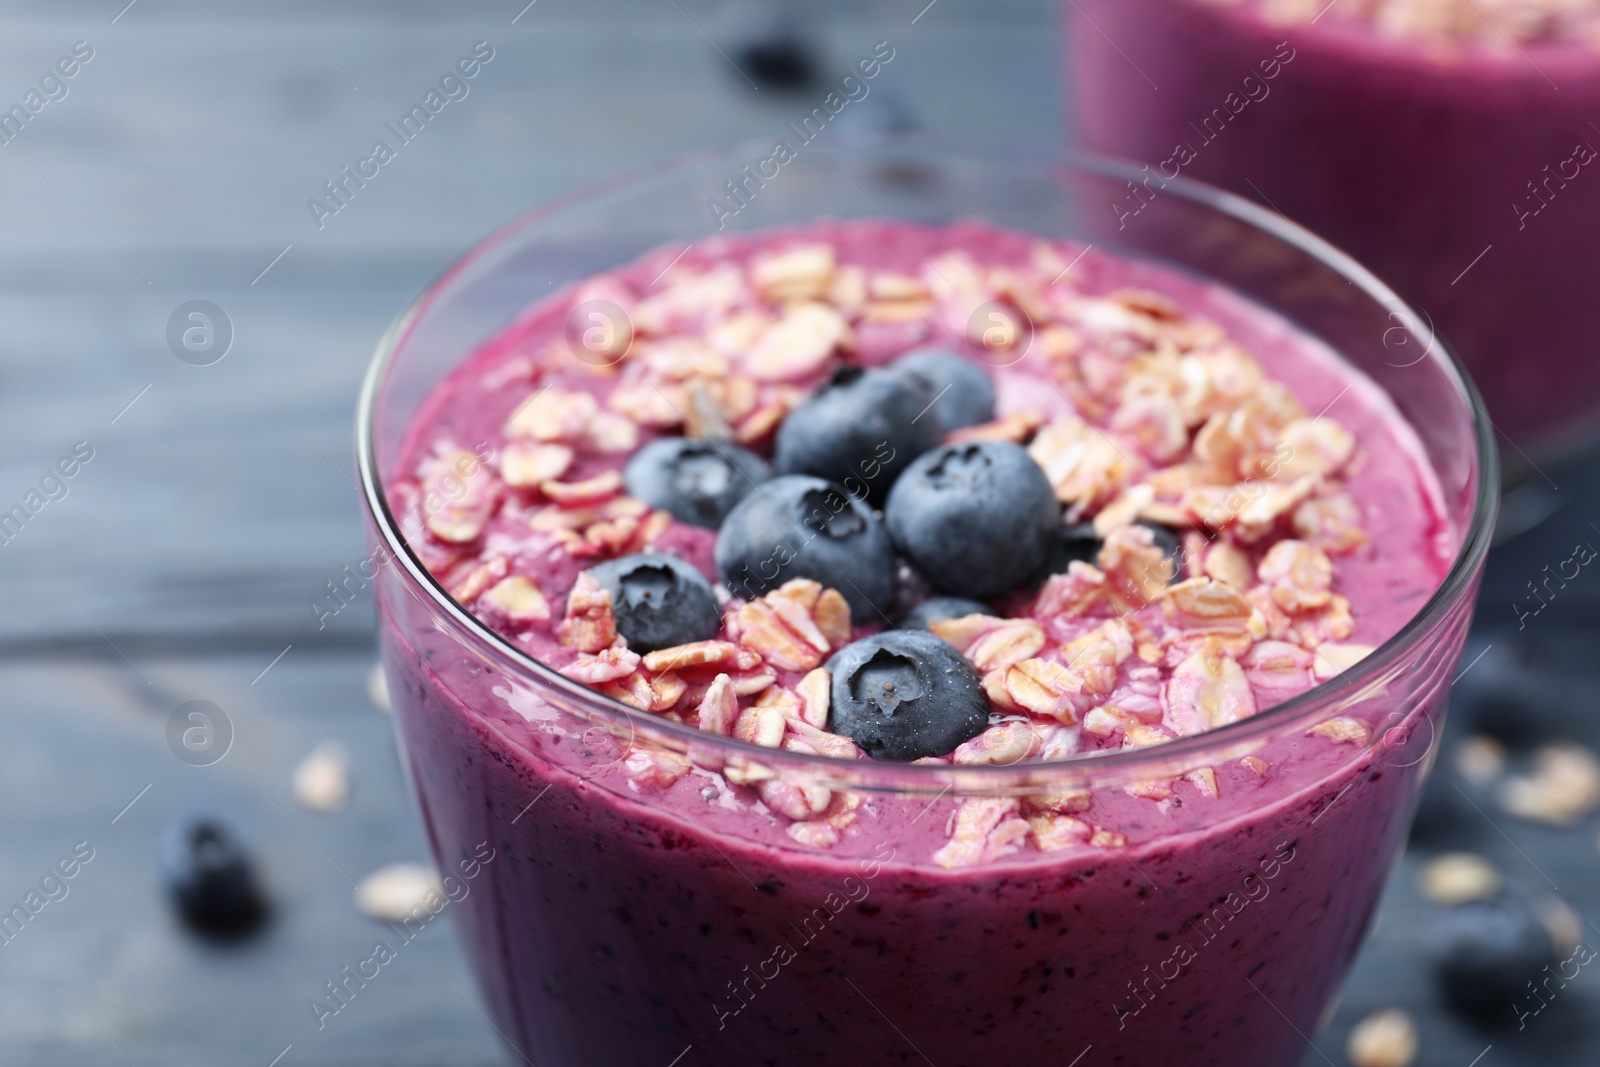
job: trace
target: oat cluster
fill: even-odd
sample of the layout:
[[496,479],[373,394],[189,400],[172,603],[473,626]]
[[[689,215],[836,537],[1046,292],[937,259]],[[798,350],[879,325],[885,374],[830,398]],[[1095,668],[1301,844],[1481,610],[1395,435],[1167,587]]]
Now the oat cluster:
[[[1352,643],[1352,604],[1336,590],[1338,561],[1369,546],[1345,478],[1367,459],[1354,436],[1329,414],[1313,414],[1218,325],[1188,315],[1168,296],[1145,290],[1089,294],[1069,264],[1081,250],[1038,241],[1027,264],[992,265],[959,250],[935,255],[913,274],[842,262],[832,245],[794,239],[747,259],[674,266],[650,289],[611,275],[590,279],[567,298],[574,305],[600,298],[623,311],[632,330],[627,347],[600,354],[553,330],[527,351],[486,371],[485,387],[527,393],[484,450],[440,441],[412,478],[393,489],[418,554],[462,604],[575,679],[637,710],[777,750],[864,759],[852,740],[828,731],[830,655],[884,624],[854,624],[841,592],[801,578],[750,601],[723,596],[723,625],[716,639],[638,654],[619,636],[610,594],[580,568],[637,551],[670,551],[675,519],[625,495],[619,467],[643,443],[669,433],[733,442],[764,451],[781,421],[831,370],[858,360],[862,333],[909,326],[967,347],[999,377],[1025,374],[1034,385],[1004,393],[998,418],[949,436],[1021,443],[1044,471],[1070,523],[1091,523],[1101,544],[1095,561],[1077,561],[998,610],[934,624],[979,672],[993,708],[990,729],[933,762],[981,766],[1060,758],[1085,749],[1146,747],[1231,724],[1345,669],[1372,650]],[[1032,845],[1042,850],[1122,843],[1087,817],[1088,793],[964,803],[939,862],[955,867]],[[724,771],[789,820],[793,838],[825,848],[855,816],[857,798],[789,783],[751,762]],[[690,771],[684,757],[640,743],[624,761],[638,786],[668,787]],[[1139,783],[1134,794],[1160,802],[1181,788],[1215,798],[1219,777],[1206,767],[1179,780]],[[1366,724],[1340,717],[1315,728],[1329,742],[1368,743]],[[1165,554],[1146,523],[1181,531],[1181,552]],[[1002,308],[1017,328],[997,331],[978,308]],[[1251,755],[1241,766],[1264,777],[1267,763]],[[526,567],[529,558],[569,565]],[[546,574],[577,574],[558,585]]]

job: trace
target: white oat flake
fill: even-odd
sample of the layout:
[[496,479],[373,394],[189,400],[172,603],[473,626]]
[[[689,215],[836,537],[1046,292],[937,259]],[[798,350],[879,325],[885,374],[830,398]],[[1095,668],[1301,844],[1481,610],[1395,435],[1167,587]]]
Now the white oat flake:
[[299,764],[294,773],[293,788],[296,799],[305,807],[316,812],[331,813],[343,808],[349,797],[349,753],[345,746],[337,740],[323,740]]
[[361,880],[354,893],[355,904],[363,914],[382,921],[399,922],[411,917],[420,908],[428,908],[430,901],[436,902],[444,895],[438,873],[431,866],[402,862],[388,865],[374,871]]

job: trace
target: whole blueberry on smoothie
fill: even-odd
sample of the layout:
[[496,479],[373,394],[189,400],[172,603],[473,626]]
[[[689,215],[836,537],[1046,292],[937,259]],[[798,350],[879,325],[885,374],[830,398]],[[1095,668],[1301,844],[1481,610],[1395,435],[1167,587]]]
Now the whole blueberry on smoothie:
[[944,755],[983,731],[988,726],[989,704],[978,675],[952,646],[926,631],[894,631],[865,638],[842,649],[826,665],[833,678],[829,728],[852,739],[872,758],[899,761]]
[[[1460,540],[1417,436],[1377,386],[1300,328],[1208,280],[1099,249],[970,222],[949,226],[853,221],[737,235],[646,256],[534,304],[438,386],[415,420],[388,493],[407,550],[505,645],[451,626],[420,591],[385,589],[385,643],[406,756],[440,865],[493,848],[455,914],[492,1018],[518,1052],[541,1063],[906,1064],[927,1056],[942,1066],[1292,1063],[1350,960],[1400,839],[1421,771],[1382,742],[1436,722],[1464,620],[1373,687],[1295,709],[1284,704],[1356,665],[1399,631],[1437,589]],[[626,356],[603,368],[576,359],[562,329],[574,306],[599,297],[625,309],[636,332]],[[1000,298],[1031,309],[1036,334],[1029,348],[971,360],[973,310]],[[1446,969],[1469,976],[1494,954],[1463,946]]]
[[897,546],[942,593],[972,598],[998,596],[1020,585],[1046,561],[1062,510],[1043,471],[1022,447],[1008,442],[979,441],[943,447],[919,457],[896,483],[885,507],[887,527]]
[[971,359],[949,349],[925,348],[908,353],[893,362],[889,368],[914,380],[930,398],[940,426],[948,432],[994,419],[996,401],[994,388],[986,372]]
[[984,603],[960,597],[934,596],[919,603],[900,620],[900,628],[905,629],[930,629],[934,623],[943,622],[973,614],[992,614],[993,609]]
[[630,458],[623,471],[624,487],[629,495],[670,513],[678,521],[716,530],[731,510],[749,492],[772,477],[771,466],[761,457],[735,443],[667,436],[647,444]]
[[[1073,562],[1093,564],[1104,546],[1104,540],[1091,522],[1061,524],[1052,533],[1044,564],[1033,580],[1036,585],[1052,574],[1068,574]],[[1184,552],[1180,531],[1157,523],[1142,521],[1134,524],[1149,532],[1152,544],[1161,550],[1170,578],[1175,581],[1184,574]]]
[[587,572],[610,596],[617,631],[632,650],[643,653],[712,638],[720,631],[721,616],[709,582],[701,573],[680,559],[660,554],[641,553],[600,564]]
[[835,481],[854,495],[881,504],[901,471],[940,439],[940,422],[931,409],[934,397],[917,379],[880,370],[849,368],[836,372],[828,382],[791,412],[778,431],[775,443],[776,467],[785,474],[809,474]]
[[717,535],[715,554],[720,577],[734,593],[752,599],[794,578],[815,580],[845,596],[857,621],[870,619],[891,601],[893,576],[893,549],[880,521],[863,503],[832,482],[799,475],[785,475],[751,492],[730,514]]

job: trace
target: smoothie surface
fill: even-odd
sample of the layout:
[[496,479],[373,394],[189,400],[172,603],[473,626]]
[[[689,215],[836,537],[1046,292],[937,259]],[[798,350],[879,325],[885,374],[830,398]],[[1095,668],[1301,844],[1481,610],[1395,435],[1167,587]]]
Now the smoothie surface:
[[[716,583],[716,534],[625,495],[620,471],[649,441],[688,433],[768,452],[785,416],[842,366],[878,367],[928,345],[963,353],[991,379],[997,397],[992,419],[945,434],[947,441],[1006,440],[1024,446],[1050,479],[1067,523],[1095,538],[1099,550],[988,602],[986,611],[931,626],[974,664],[990,700],[989,730],[927,761],[994,765],[1153,745],[1250,717],[1355,664],[1420,610],[1449,568],[1458,542],[1415,436],[1379,389],[1314,339],[1221,287],[1164,267],[978,224],[826,223],[664,251],[536,303],[437,386],[414,422],[391,492],[410,544],[456,598],[531,656],[644,712],[793,751],[862,759],[851,739],[829,731],[826,659],[851,641],[886,630],[932,590],[902,565],[893,595],[853,621],[840,593],[803,578],[760,596],[718,588],[723,627],[713,638],[643,655],[629,650],[584,572],[605,560],[645,551],[681,558]],[[641,777],[669,782],[688,768],[639,753]],[[1359,723],[1334,721],[1317,744],[1365,742]],[[769,805],[802,822],[819,814],[803,797],[771,797]],[[1151,783],[1149,800],[1170,798],[1172,785]]]

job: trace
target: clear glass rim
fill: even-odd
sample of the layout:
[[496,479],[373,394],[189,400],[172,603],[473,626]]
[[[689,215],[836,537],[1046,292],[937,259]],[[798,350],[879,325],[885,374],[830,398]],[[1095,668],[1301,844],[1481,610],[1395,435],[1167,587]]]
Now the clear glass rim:
[[[364,505],[383,543],[413,585],[483,650],[536,686],[552,689],[599,722],[723,756],[830,777],[851,773],[887,780],[878,787],[915,792],[958,779],[999,791],[1052,774],[1135,775],[1139,767],[1182,761],[1210,750],[1257,742],[1287,724],[1386,680],[1394,663],[1439,624],[1469,591],[1490,546],[1498,506],[1499,464],[1494,434],[1481,398],[1453,351],[1409,304],[1347,254],[1283,216],[1207,184],[1181,177],[1168,182],[1162,192],[1228,216],[1292,247],[1339,274],[1404,323],[1467,404],[1473,429],[1475,490],[1472,517],[1449,571],[1421,609],[1371,654],[1341,674],[1252,717],[1212,730],[1146,748],[1087,753],[1062,760],[994,766],[917,765],[833,758],[768,748],[640,712],[565,676],[528,655],[457,603],[411,550],[383,491],[375,440],[378,399],[390,364],[420,319],[455,278],[503,247],[515,251],[514,236],[585,202],[655,179],[717,163],[742,163],[770,149],[766,141],[747,141],[670,157],[578,187],[498,227],[432,278],[388,327],[378,344],[360,390],[356,421],[357,466]],[[832,146],[814,149],[811,155],[936,164],[949,158],[1002,159],[1122,181],[1142,178],[1142,165],[1111,157],[993,139],[916,134],[840,135]]]

